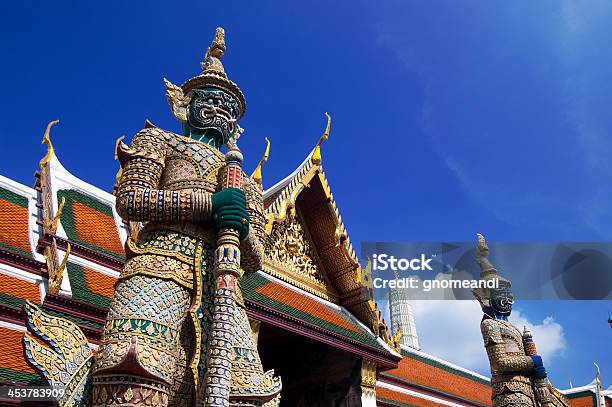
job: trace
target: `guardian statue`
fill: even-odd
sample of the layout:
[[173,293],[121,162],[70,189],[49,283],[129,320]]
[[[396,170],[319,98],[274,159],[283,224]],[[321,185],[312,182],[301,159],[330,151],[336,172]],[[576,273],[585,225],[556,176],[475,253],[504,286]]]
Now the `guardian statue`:
[[[264,226],[262,189],[241,171],[242,155],[236,144],[242,130],[237,122],[245,112],[245,98],[238,86],[227,77],[221,59],[226,49],[224,30],[219,27],[202,63],[202,73],[178,87],[165,79],[167,99],[174,115],[182,124],[183,135],[157,128],[149,122],[133,138],[129,146],[118,141],[116,154],[122,166],[115,190],[117,212],[133,229],[126,245],[126,262],[118,279],[95,361],[89,350],[85,338],[75,325],[50,316],[32,304],[26,307],[31,332],[58,346],[49,351],[27,336],[25,343],[27,356],[52,383],[66,386],[67,391],[59,405],[128,406],[259,406],[276,401],[282,384],[272,371],[264,372],[245,311],[239,284],[242,273],[258,271],[262,266]],[[221,153],[221,147],[227,147],[227,154]]]

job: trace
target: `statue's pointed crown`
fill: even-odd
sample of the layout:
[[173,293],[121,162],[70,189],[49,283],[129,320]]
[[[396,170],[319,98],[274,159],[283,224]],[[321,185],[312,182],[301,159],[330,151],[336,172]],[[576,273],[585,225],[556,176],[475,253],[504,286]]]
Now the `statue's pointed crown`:
[[[481,269],[480,276],[480,280],[497,279],[500,287],[504,286],[509,288],[512,286],[510,281],[499,274],[497,270],[489,260],[488,258],[489,252],[489,248],[483,235],[481,234],[477,234],[477,238],[478,242],[475,259]],[[487,288],[473,288],[472,292],[481,304],[485,306],[490,306],[489,300],[491,299],[492,291]]]
[[215,32],[215,36],[212,41],[205,54],[204,61],[201,63],[202,73],[216,74],[227,78],[224,68],[221,61],[226,49],[225,44],[225,33],[222,27],[218,27]]
[[240,113],[239,118],[243,115],[246,108],[246,101],[244,95],[236,83],[229,80],[221,60],[226,50],[225,39],[225,33],[223,28],[219,27],[216,30],[215,35],[205,54],[204,60],[201,64],[202,71],[201,74],[188,80],[180,86],[186,96],[193,89],[209,86],[217,87],[227,92],[236,98],[240,106]]

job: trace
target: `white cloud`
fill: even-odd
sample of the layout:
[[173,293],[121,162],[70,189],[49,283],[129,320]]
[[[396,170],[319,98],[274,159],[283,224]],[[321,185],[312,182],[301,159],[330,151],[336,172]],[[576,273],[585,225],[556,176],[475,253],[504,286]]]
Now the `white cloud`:
[[[480,331],[480,324],[482,313],[479,304],[475,301],[413,301],[412,303],[420,345],[425,352],[476,372],[489,376],[489,364]],[[532,322],[520,310],[512,313],[511,322],[521,329],[525,325],[531,330],[539,352],[542,356],[546,366],[551,366],[555,359],[562,355],[567,346],[562,326],[551,317],[546,318],[540,322]]]
[[522,330],[525,325],[531,332],[539,354],[542,356],[545,366],[550,367],[554,362],[555,358],[563,356],[564,352],[567,347],[567,343],[564,334],[563,327],[550,316],[546,317],[541,323],[537,324],[530,322],[526,316],[519,311],[514,311],[509,319],[511,323],[518,327]]

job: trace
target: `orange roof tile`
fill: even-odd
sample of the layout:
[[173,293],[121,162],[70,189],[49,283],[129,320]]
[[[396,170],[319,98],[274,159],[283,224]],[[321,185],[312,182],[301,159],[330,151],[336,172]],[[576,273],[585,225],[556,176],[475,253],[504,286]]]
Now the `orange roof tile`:
[[24,207],[8,201],[0,199],[0,244],[4,244],[10,248],[14,248],[27,253],[31,253],[28,232],[29,228],[28,219],[29,215],[27,206]]
[[402,403],[401,405],[413,406],[418,407],[443,406],[443,404],[436,403],[432,401],[412,396],[385,388],[378,386],[376,388],[376,397],[382,401],[387,400],[395,402]]
[[384,373],[407,381],[438,390],[445,393],[455,395],[466,399],[484,404],[491,404],[491,388],[490,386],[464,376],[457,372],[453,372],[450,368],[446,369],[441,366],[434,366],[435,362],[428,363],[424,360],[418,360],[416,356],[412,355],[408,355],[403,357],[399,363],[398,368],[390,370]]
[[107,275],[87,268],[83,268],[83,273],[85,277],[87,286],[91,291],[97,294],[107,297],[112,298],[115,290],[114,285],[116,281],[116,278]]
[[81,239],[95,245],[122,256],[124,256],[124,251],[120,241],[116,224],[113,218],[97,210],[74,200],[72,208],[75,221],[75,226],[76,232]]
[[570,399],[570,403],[572,407],[592,407],[594,406],[593,399],[594,401],[593,395],[587,395],[587,396]]
[[361,333],[355,326],[335,313],[325,305],[303,294],[297,292],[277,283],[270,281],[255,290],[256,292],[267,297],[283,303],[291,307],[320,319],[354,332]]
[[6,328],[0,326],[0,347],[4,356],[0,360],[0,368],[4,368],[29,373],[37,373],[26,361],[22,340],[24,332],[19,331]]
[[0,274],[0,293],[7,294],[7,295],[21,299],[29,300],[35,303],[39,304],[41,303],[39,287],[37,283],[31,282],[10,276],[6,275]]

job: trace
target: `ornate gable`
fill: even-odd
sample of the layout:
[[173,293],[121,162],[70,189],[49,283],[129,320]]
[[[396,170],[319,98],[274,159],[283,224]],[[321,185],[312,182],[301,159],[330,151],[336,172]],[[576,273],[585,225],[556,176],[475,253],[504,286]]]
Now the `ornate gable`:
[[300,214],[294,211],[279,222],[273,225],[266,241],[266,252],[267,256],[266,267],[270,273],[284,280],[289,280],[297,286],[331,301],[338,302],[338,295],[330,283],[322,268],[310,236],[304,225]]
[[398,338],[392,337],[373,296],[369,268],[362,268],[354,251],[323,170],[320,144],[329,137],[330,121],[329,115],[327,128],[315,147],[298,168],[285,178],[264,192],[264,200],[266,224],[265,229],[269,240],[266,250],[270,260],[264,265],[264,271],[311,293],[345,307],[377,336],[395,349],[399,349]]

